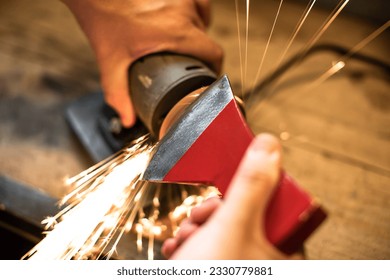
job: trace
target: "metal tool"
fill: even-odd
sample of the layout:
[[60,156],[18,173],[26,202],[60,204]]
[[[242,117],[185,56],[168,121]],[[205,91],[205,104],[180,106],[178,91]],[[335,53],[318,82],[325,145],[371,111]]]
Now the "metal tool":
[[[192,104],[190,104],[157,145],[148,167],[142,176],[144,180],[160,182],[206,184],[217,186],[222,194],[224,195],[245,151],[253,138],[253,135],[246,122],[235,99],[227,76],[224,76],[207,88]],[[301,248],[302,243],[325,218],[325,213],[314,200],[305,192],[287,175],[283,172],[280,179],[279,185],[268,207],[265,220],[266,236],[276,247],[285,253],[290,254]]]

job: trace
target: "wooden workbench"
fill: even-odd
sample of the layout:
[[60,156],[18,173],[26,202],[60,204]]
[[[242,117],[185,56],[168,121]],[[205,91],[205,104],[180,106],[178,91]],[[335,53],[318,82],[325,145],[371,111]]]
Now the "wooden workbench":
[[[311,259],[390,259],[390,98],[389,75],[380,68],[350,59],[345,70],[315,87],[311,84],[341,56],[330,53],[321,53],[304,60],[300,66],[293,69],[267,91],[255,93],[246,99],[248,108],[248,120],[254,132],[269,131],[280,137],[284,148],[284,164],[289,173],[320,201],[329,213],[329,218],[306,244],[307,257]],[[67,192],[62,183],[63,177],[74,175],[90,166],[91,162],[64,121],[63,111],[67,104],[82,95],[99,89],[99,75],[92,51],[70,12],[58,1],[0,0],[0,174],[25,183],[59,198]],[[228,73],[235,90],[239,92],[241,83],[234,1],[214,0],[214,19],[210,33],[224,48],[226,54],[224,72]],[[256,74],[277,6],[276,2],[252,1],[249,40],[248,80],[252,83]],[[299,4],[285,3],[275,30],[261,74],[263,78],[274,69],[280,54],[287,43],[292,31],[304,8]],[[357,17],[342,15],[323,36],[322,40],[349,48],[355,45],[380,25]],[[310,23],[302,31],[288,54],[292,54],[303,47],[330,12],[315,9],[309,19]],[[382,35],[363,49],[363,53],[389,63],[388,53],[390,38],[388,33]],[[244,10],[241,9],[241,33],[244,34]],[[269,96],[259,103],[259,99],[266,92]]]

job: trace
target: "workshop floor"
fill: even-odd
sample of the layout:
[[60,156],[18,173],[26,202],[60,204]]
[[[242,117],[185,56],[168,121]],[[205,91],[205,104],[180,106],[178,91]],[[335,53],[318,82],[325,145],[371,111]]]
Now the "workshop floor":
[[[329,213],[329,218],[306,244],[307,257],[311,259],[390,259],[390,96],[389,73],[376,66],[350,59],[345,69],[324,82],[313,84],[341,56],[328,51],[311,55],[265,92],[258,92],[247,98],[248,120],[255,133],[269,131],[280,137],[284,148],[284,164],[289,173],[320,201]],[[85,94],[99,89],[99,75],[91,49],[71,14],[60,1],[0,0],[0,175],[25,183],[58,198],[67,192],[62,182],[64,177],[74,175],[90,166],[92,162],[66,124],[63,115],[64,108],[72,101]],[[228,74],[236,91],[241,91],[241,75],[234,1],[213,0],[214,21],[209,33],[223,45],[226,54],[224,72]],[[251,87],[259,65],[279,1],[251,1],[248,56],[247,85]],[[262,79],[275,68],[280,57],[305,6],[289,0],[283,7],[260,75]],[[339,45],[350,49],[379,27],[379,23],[368,22],[344,13],[329,28],[320,41]],[[306,44],[330,12],[315,8],[291,49],[289,56],[299,50]],[[389,49],[390,36],[387,31],[363,49],[363,53],[390,64]],[[243,41],[245,33],[244,7],[241,7],[241,32]],[[258,97],[266,93],[268,97],[261,103],[257,102]]]

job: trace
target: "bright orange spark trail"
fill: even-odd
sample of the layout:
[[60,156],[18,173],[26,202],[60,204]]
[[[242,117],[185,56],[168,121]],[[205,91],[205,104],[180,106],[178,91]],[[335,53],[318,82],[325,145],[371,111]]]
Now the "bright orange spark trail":
[[266,55],[267,55],[268,49],[272,38],[277,21],[279,17],[280,11],[283,4],[283,0],[280,0],[278,8],[272,26],[263,54],[261,61],[254,80],[252,88],[251,93],[252,94],[255,87],[254,85],[256,84],[260,76],[260,75]]
[[[76,189],[63,202],[69,201],[71,206],[60,212],[56,219],[61,218],[61,221],[55,224],[52,230],[48,232],[47,236],[30,251],[25,255],[31,259],[55,260],[60,259],[68,260],[74,258],[78,259],[89,258],[89,255],[101,240],[102,234],[107,238],[99,248],[105,248],[112,236],[113,231],[117,230],[125,210],[137,208],[137,194],[141,192],[142,184],[138,180],[148,163],[152,147],[142,142],[130,148],[124,150],[122,154],[88,172],[69,181],[76,185]],[[132,198],[129,204],[128,197]],[[105,231],[109,233],[104,235]]]
[[[189,196],[186,190],[182,189],[180,195],[182,199],[170,208],[166,225],[160,219],[160,196],[163,186],[152,187],[149,183],[140,180],[140,176],[146,169],[153,146],[147,143],[147,137],[142,137],[132,146],[124,149],[106,160],[67,180],[67,184],[75,188],[60,202],[63,204],[68,203],[66,207],[53,217],[49,217],[44,220],[47,229],[51,228],[44,239],[26,254],[23,258],[38,260],[101,259],[99,258],[109,259],[114,255],[118,244],[123,235],[134,228],[137,235],[137,243],[138,251],[142,252],[142,237],[148,237],[148,259],[154,259],[154,240],[167,230],[169,223],[171,230],[164,235],[171,236],[175,233],[181,220],[187,216],[191,208],[199,204],[208,196],[217,194],[214,188],[196,187],[196,194]],[[152,210],[150,214],[145,214],[144,208],[149,206],[149,198],[152,198]]]
[[278,67],[285,57],[287,53],[295,39],[301,29],[309,14],[313,7],[316,2],[316,0],[311,0],[308,4],[303,14],[297,24],[294,30],[293,34],[288,42],[288,43],[282,54],[279,59],[277,64],[276,68]]
[[381,34],[389,27],[390,27],[390,20],[389,20],[356,45],[346,54],[340,58],[337,62],[334,62],[332,67],[330,68],[318,78],[314,81],[308,85],[308,89],[310,89],[319,85],[345,67],[345,62],[352,56],[359,51],[376,38]]
[[303,57],[314,45],[324,33],[331,25],[346,6],[349,2],[351,0],[341,0],[336,7],[325,21],[321,27],[320,27],[304,48],[302,54]]

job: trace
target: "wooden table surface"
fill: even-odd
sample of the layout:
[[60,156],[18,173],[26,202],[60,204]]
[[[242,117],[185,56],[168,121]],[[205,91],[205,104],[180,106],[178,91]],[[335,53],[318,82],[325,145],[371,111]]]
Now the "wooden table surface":
[[[305,244],[308,259],[390,259],[390,108],[389,73],[380,68],[352,58],[348,60],[344,70],[320,84],[313,84],[341,56],[330,52],[321,52],[304,60],[266,90],[245,97],[248,121],[255,133],[267,131],[280,137],[284,148],[284,166],[293,177],[320,201],[329,214],[329,218]],[[68,192],[61,181],[64,177],[74,175],[90,166],[92,162],[65,122],[63,110],[71,102],[81,96],[99,89],[99,73],[91,50],[86,39],[71,14],[60,1],[0,0],[0,174],[25,183],[58,198]],[[241,92],[241,75],[234,1],[213,0],[214,19],[209,32],[225,49],[224,72],[228,74],[237,93]],[[249,29],[247,87],[251,86],[254,81],[277,8],[277,2],[252,1]],[[284,4],[260,74],[261,79],[276,68],[279,59],[305,6],[291,2]],[[335,44],[350,49],[381,25],[377,22],[368,22],[361,18],[342,14],[323,35],[320,41]],[[306,44],[330,12],[315,8],[287,55],[291,56]],[[390,36],[386,32],[365,47],[361,52],[390,64],[389,49]],[[240,25],[243,50],[245,35],[244,6],[240,9]]]

